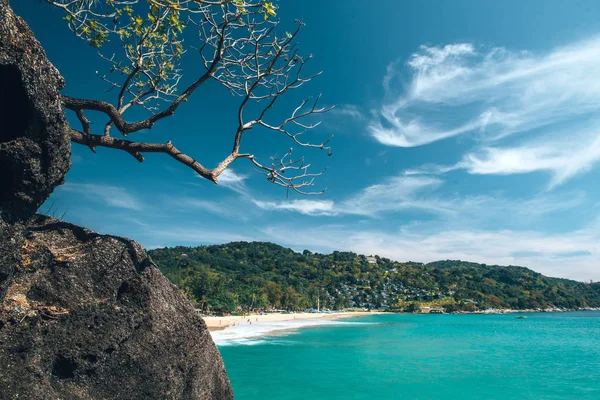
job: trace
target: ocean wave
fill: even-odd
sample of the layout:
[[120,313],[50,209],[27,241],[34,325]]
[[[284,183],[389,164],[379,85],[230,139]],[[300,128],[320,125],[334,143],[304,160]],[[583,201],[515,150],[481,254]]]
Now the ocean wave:
[[233,345],[252,345],[268,343],[271,344],[279,344],[275,340],[265,340],[263,336],[286,335],[292,334],[298,329],[308,327],[328,325],[360,325],[373,324],[368,322],[356,322],[335,320],[319,319],[311,320],[290,320],[286,321],[242,322],[234,326],[231,326],[221,330],[211,332],[213,340],[218,346]]
[[250,346],[257,345],[266,344],[268,341],[264,339],[232,339],[230,340],[224,341],[216,344],[223,347],[224,346],[241,345]]

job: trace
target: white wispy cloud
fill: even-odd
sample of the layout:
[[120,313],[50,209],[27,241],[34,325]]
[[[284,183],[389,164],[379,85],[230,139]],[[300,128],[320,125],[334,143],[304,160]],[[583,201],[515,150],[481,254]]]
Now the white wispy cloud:
[[498,175],[525,173],[537,171],[548,171],[553,175],[548,187],[552,188],[563,183],[569,179],[588,170],[600,160],[600,126],[597,134],[591,137],[583,138],[579,137],[573,142],[572,138],[563,141],[528,143],[514,147],[484,148],[479,151],[467,154],[455,167],[465,169],[472,174],[500,174]]
[[191,210],[199,210],[224,216],[232,215],[231,209],[228,209],[222,201],[212,201],[199,199],[191,197],[179,197],[175,198],[167,197],[165,200],[167,204],[174,208],[178,208],[188,212]]
[[436,178],[428,177],[409,177],[401,176],[387,179],[382,183],[369,186],[356,194],[338,202],[327,200],[315,200],[305,199],[274,202],[270,201],[253,200],[254,204],[265,210],[281,210],[297,212],[305,215],[324,216],[351,215],[376,216],[382,213],[410,209],[420,209],[435,210],[442,206],[432,201],[419,199],[419,195],[428,190],[439,185],[442,181]]
[[501,195],[475,195],[465,196],[449,195],[442,190],[444,181],[436,177],[420,176],[397,176],[385,180],[381,183],[369,186],[358,192],[339,201],[306,199],[282,201],[267,201],[250,198],[255,205],[263,210],[292,212],[313,216],[338,216],[349,215],[378,218],[384,215],[396,215],[407,214],[415,210],[423,211],[433,215],[439,220],[460,220],[462,224],[480,225],[493,224],[516,225],[527,224],[545,215],[571,209],[580,205],[587,199],[583,192],[574,192],[564,193],[560,196],[544,194],[539,194],[530,198],[507,198]]
[[175,226],[162,226],[159,228],[145,230],[137,235],[138,239],[152,243],[164,243],[168,245],[193,245],[208,244],[223,243],[235,241],[245,241],[260,240],[257,236],[250,236],[240,233],[230,232],[222,229],[200,228],[185,226],[187,224],[180,224]]
[[142,210],[144,208],[142,203],[125,188],[116,186],[93,183],[66,183],[59,187],[59,190],[74,193],[87,199],[94,202],[101,203],[107,206],[112,207],[138,211]]
[[[465,43],[434,47],[424,46],[410,57],[406,65],[410,73],[409,83],[406,90],[394,97],[388,95],[388,99],[379,111],[379,117],[371,121],[368,128],[372,136],[382,143],[390,146],[409,147],[417,146],[457,135],[474,132],[487,139],[498,139],[517,132],[525,132],[547,125],[566,121],[600,111],[600,82],[594,72],[600,70],[600,38],[593,38],[549,51],[544,54],[534,54],[527,52],[512,52],[502,48],[481,51],[471,44]],[[383,86],[392,92],[396,66],[388,69]]]
[[438,211],[443,210],[443,205],[433,200],[428,199],[425,195],[443,183],[441,179],[430,177],[412,177],[400,176],[389,178],[379,184],[372,185],[364,189],[360,192],[340,202],[339,209],[342,213],[359,215],[372,216],[386,212],[397,211],[411,209],[420,209],[434,211]]
[[[243,198],[262,210],[273,211],[284,211],[313,216],[328,216],[353,215],[375,217],[384,213],[412,209],[418,209],[436,212],[449,212],[449,203],[425,198],[426,194],[444,182],[436,177],[418,176],[400,176],[388,178],[377,184],[371,185],[348,197],[339,201],[308,198],[301,199],[267,200],[255,196],[244,184],[245,177],[234,175],[231,179],[231,189],[239,193]],[[201,209],[216,214],[225,214],[229,212],[221,203],[190,198],[177,198],[177,205]]]
[[592,127],[573,134],[568,131],[557,134],[551,134],[532,140],[526,140],[514,146],[486,146],[467,152],[457,164],[447,166],[431,164],[405,171],[405,175],[410,176],[426,174],[441,174],[459,169],[465,169],[469,174],[482,175],[499,175],[522,174],[540,171],[548,172],[551,176],[548,187],[551,189],[562,184],[570,179],[591,169],[600,159],[600,122],[591,123]]
[[357,105],[349,104],[340,104],[342,105],[337,105],[329,112],[333,115],[337,115],[341,116],[348,117],[355,120],[362,120],[366,118],[364,113]]
[[334,201],[323,200],[293,199],[295,200],[275,202],[277,201],[265,201],[256,199],[252,199],[252,202],[258,207],[264,210],[280,210],[291,211],[306,215],[326,215],[330,216],[339,214],[339,211],[334,209],[335,205]]
[[248,194],[249,190],[245,182],[248,176],[236,173],[232,168],[227,169],[219,176],[218,181],[219,185],[239,193],[243,195]]

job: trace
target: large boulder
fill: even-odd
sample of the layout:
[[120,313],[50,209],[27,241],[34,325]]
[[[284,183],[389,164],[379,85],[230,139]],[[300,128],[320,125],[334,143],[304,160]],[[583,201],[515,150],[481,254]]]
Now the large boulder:
[[70,143],[67,126],[60,101],[59,91],[65,84],[56,68],[47,59],[43,49],[25,22],[14,14],[6,0],[0,0],[0,218],[10,222],[25,221],[32,216],[57,185],[61,184],[70,166]]
[[205,324],[178,289],[164,277],[137,243],[120,237],[106,236],[47,217],[35,216],[27,227],[0,225],[0,262],[5,268],[1,284],[4,288],[0,314],[0,399],[233,399],[232,390],[219,353],[212,340]]
[[61,107],[59,90],[64,86],[61,76],[46,58],[43,50],[23,20],[15,16],[6,0],[0,0],[0,399],[233,399],[232,390],[219,353],[203,321],[182,294],[164,277],[137,243],[123,238],[102,235],[48,217],[34,216],[37,209],[63,179],[69,168],[70,146],[67,123]]

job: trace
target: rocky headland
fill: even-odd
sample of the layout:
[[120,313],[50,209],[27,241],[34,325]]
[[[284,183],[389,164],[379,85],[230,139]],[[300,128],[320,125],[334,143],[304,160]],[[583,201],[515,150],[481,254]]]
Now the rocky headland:
[[35,214],[38,208],[63,180],[70,166],[70,146],[67,121],[64,116],[59,94],[64,84],[60,74],[47,59],[43,49],[25,22],[14,14],[7,0],[0,1],[0,399],[233,399],[233,393],[219,353],[204,323],[178,289],[163,276],[140,245],[128,239],[100,234],[48,217]]

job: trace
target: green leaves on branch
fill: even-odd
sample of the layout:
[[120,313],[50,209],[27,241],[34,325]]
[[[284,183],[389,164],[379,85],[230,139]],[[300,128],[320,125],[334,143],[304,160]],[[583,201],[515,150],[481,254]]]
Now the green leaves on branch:
[[264,15],[265,20],[266,20],[271,16],[275,17],[277,8],[272,2],[265,1],[264,6],[265,17]]
[[[136,2],[117,0],[107,0],[103,2],[92,2],[84,4],[73,4],[72,8],[63,8],[68,14],[63,18],[74,33],[95,48],[100,48],[108,42],[111,37],[121,48],[125,57],[120,60],[105,57],[111,64],[110,73],[118,72],[128,76],[137,71],[128,82],[131,88],[138,92],[157,91],[169,95],[175,92],[174,82],[178,79],[177,68],[178,62],[185,51],[182,39],[182,35],[186,25],[181,20],[182,7],[179,0],[147,0]],[[115,52],[115,46],[111,46],[110,51]]]
[[[265,1],[262,6],[262,11],[264,14],[265,21],[271,17],[276,17],[276,12],[278,7],[272,2]],[[232,0],[233,5],[234,5],[240,14],[246,14],[248,7],[244,0]]]
[[[110,74],[118,72],[129,77],[125,82],[118,78],[104,79],[118,88],[124,82],[128,85],[127,92],[135,97],[136,93],[150,93],[170,96],[175,93],[177,84],[181,76],[178,67],[185,50],[183,39],[185,35],[190,41],[190,36],[184,34],[188,24],[199,27],[207,27],[205,34],[210,35],[222,21],[244,14],[244,21],[239,17],[237,28],[245,27],[251,19],[262,21],[277,16],[277,7],[274,1],[248,0],[222,0],[221,4],[214,5],[195,0],[84,0],[65,2],[56,0],[54,4],[67,13],[63,19],[74,33],[94,48],[102,49],[101,56],[110,63]],[[291,39],[292,34],[286,33],[287,37]],[[53,0],[47,0],[52,4]]]

